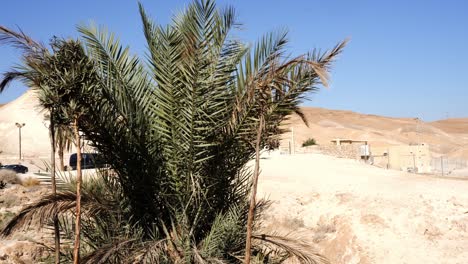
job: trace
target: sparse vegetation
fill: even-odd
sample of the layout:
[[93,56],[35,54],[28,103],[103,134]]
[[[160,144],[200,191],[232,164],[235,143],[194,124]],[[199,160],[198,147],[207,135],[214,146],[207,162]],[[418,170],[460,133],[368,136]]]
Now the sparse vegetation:
[[1,198],[0,199],[0,203],[1,207],[6,208],[14,207],[15,206],[20,205],[21,202],[19,197],[16,195],[8,195]]
[[15,171],[5,169],[1,169],[3,170],[0,170],[0,182],[2,182],[6,184],[18,184],[19,182],[19,180]]
[[6,212],[0,213],[0,229],[6,228],[5,227],[8,223],[10,221],[15,217],[15,214],[9,211],[4,211]]
[[21,181],[21,185],[25,186],[23,187],[28,187],[40,185],[40,181],[38,179],[31,177],[29,177]]
[[316,140],[314,138],[311,138],[307,139],[307,140],[303,142],[302,147],[304,147],[316,145]]

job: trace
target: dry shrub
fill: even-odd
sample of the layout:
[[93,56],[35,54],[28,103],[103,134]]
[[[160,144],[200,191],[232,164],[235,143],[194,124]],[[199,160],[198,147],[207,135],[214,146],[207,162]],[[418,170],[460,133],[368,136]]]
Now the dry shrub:
[[20,183],[25,187],[28,187],[40,185],[40,181],[38,179],[31,177],[29,177],[25,179]]
[[5,213],[0,213],[0,230],[2,230],[10,220],[14,217],[15,217],[15,214],[11,212],[7,211],[3,212]]
[[0,171],[0,182],[2,182],[12,184],[18,184],[19,182],[19,178],[18,180],[16,172],[11,170],[3,169],[1,170]]
[[0,198],[0,207],[4,208],[8,208],[20,205],[21,204],[21,200],[18,196],[14,194],[9,194],[11,195],[4,195],[4,196]]
[[335,233],[336,232],[336,228],[334,223],[330,223],[328,224],[321,222],[320,222],[314,230],[313,241],[313,242],[318,243],[325,239],[326,239],[327,235],[331,233]]

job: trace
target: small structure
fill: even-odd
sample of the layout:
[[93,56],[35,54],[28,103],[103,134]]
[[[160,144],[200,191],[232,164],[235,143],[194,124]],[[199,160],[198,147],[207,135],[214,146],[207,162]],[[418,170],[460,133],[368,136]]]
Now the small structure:
[[421,144],[407,145],[399,145],[393,146],[372,148],[372,153],[375,163],[381,166],[386,167],[390,169],[394,169],[417,173],[432,173],[431,161],[432,159],[428,144],[422,143]]
[[330,141],[337,147],[339,151],[344,151],[343,147],[345,147],[349,153],[350,149],[354,152],[356,152],[354,156],[356,156],[356,158],[360,158],[362,160],[369,161],[371,154],[370,150],[370,146],[368,145],[368,141],[364,140],[360,140],[344,139],[337,138]]
[[347,144],[351,145],[354,144],[359,144],[364,143],[364,145],[368,145],[368,141],[358,140],[344,139],[336,138],[338,139],[334,139],[330,141],[338,146],[339,146]]

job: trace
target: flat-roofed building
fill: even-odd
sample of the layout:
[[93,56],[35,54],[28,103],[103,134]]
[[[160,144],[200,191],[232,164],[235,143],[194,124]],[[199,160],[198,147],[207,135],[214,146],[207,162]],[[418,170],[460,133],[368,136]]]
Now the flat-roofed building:
[[419,173],[432,173],[431,162],[432,157],[428,145],[424,143],[420,144],[408,145],[400,145],[384,147],[376,147],[371,149],[371,154],[373,157],[375,164],[387,168]]

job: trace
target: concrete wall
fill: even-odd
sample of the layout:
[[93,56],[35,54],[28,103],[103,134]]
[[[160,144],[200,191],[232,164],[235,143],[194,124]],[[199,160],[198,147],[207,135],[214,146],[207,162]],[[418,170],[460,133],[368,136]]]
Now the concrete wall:
[[372,156],[373,154],[375,164],[381,167],[386,167],[390,169],[394,169],[422,173],[432,173],[432,168],[431,164],[432,158],[431,153],[427,144],[422,144],[420,145],[402,145],[385,147],[375,148],[371,148]]

